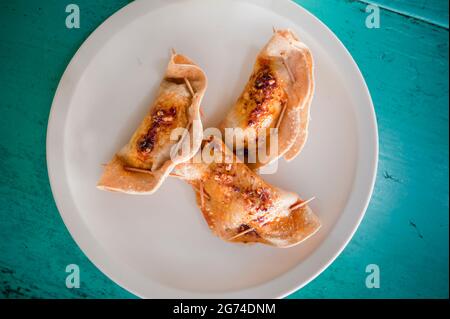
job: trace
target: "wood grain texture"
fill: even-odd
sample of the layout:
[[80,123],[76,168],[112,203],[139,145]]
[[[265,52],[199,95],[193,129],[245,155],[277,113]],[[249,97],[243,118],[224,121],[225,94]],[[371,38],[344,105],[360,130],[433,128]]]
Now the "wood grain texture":
[[[69,30],[65,26],[65,8],[67,4],[63,1],[22,1],[0,1],[0,103],[1,107],[0,126],[0,177],[0,297],[19,298],[113,298],[133,296],[112,282],[91,264],[72,239],[61,219],[54,202],[50,188],[46,169],[45,146],[47,121],[53,97],[60,78],[72,56],[90,32],[110,15],[128,3],[127,1],[77,1],[83,14],[81,28]],[[72,263],[78,264],[81,271],[81,289],[67,289],[65,285],[65,267]]]
[[[353,239],[337,260],[321,275],[290,298],[352,298],[448,297],[448,204],[449,200],[448,177],[448,28],[442,27],[441,18],[435,11],[439,1],[395,1],[396,12],[382,9],[380,30],[365,28],[366,4],[360,1],[326,0],[297,0],[300,4],[317,16],[334,31],[351,52],[366,78],[375,103],[380,135],[380,163],[375,192],[365,218]],[[60,78],[71,57],[87,36],[106,18],[129,2],[125,0],[76,1],[82,12],[81,29],[72,31],[64,27],[66,1],[52,0],[34,2],[21,0],[12,2],[0,2],[0,144],[0,271],[0,297],[38,298],[134,298],[130,294],[113,283],[90,263],[71,238],[60,217],[51,194],[46,170],[45,151],[46,128],[51,102]],[[365,285],[365,266],[372,263],[379,264],[381,272],[381,289],[367,289]],[[81,289],[65,288],[65,266],[71,263],[79,264],[81,271]],[[384,5],[393,7],[394,1],[379,0]],[[422,7],[406,6],[423,3]]]
[[[291,297],[365,297],[369,298],[432,297],[448,297],[448,155],[448,30],[411,18],[388,11],[381,10],[381,29],[366,29],[364,22],[366,17],[365,4],[351,1],[325,1],[334,3],[331,8],[313,0],[301,0],[300,3],[328,25],[344,43],[358,64],[368,84],[375,106],[379,129],[380,151],[378,176],[373,197],[363,222],[350,243],[334,264],[310,285],[296,293]],[[373,263],[379,265],[381,273],[381,289],[367,289],[364,282],[366,265]]]

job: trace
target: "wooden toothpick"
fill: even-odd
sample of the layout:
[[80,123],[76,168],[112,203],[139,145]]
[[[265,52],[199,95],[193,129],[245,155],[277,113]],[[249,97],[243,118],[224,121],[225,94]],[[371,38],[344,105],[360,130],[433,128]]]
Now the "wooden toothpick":
[[125,166],[123,168],[128,171],[134,172],[147,174],[152,175],[154,175],[154,173],[150,170],[136,168]]
[[169,176],[181,179],[185,179],[183,176],[175,173],[169,173]]
[[254,228],[250,228],[246,230],[228,239],[230,241],[242,236],[250,232],[255,230]]
[[282,57],[282,62],[286,69],[292,82],[295,82],[295,78],[291,70],[286,61],[286,58],[284,57]]
[[313,197],[307,200],[308,201],[301,202],[297,204],[295,204],[288,209],[291,211],[292,211],[305,206],[312,201],[316,199],[316,197]]
[[189,91],[192,96],[192,98],[195,94],[195,93],[188,79],[186,78],[184,78],[185,83]]
[[[308,200],[297,204],[289,208],[289,211],[293,211],[294,210],[305,206],[309,203],[315,199],[315,197],[313,197]],[[242,236],[252,231],[256,231],[256,229],[254,228],[250,228],[228,239],[230,241]],[[260,226],[264,226],[270,222],[270,221],[266,222]]]
[[278,118],[277,123],[275,128],[278,129],[280,125],[285,114],[286,108],[287,108],[286,104],[283,104],[282,109]]
[[211,198],[209,194],[204,190],[204,187],[201,188],[203,189],[201,189],[194,184],[192,184],[192,187],[199,193],[203,193],[204,198],[208,199],[209,200]]
[[200,197],[201,209],[202,213],[204,210],[205,202],[204,197],[204,193],[203,184],[201,181],[199,186],[200,190]]

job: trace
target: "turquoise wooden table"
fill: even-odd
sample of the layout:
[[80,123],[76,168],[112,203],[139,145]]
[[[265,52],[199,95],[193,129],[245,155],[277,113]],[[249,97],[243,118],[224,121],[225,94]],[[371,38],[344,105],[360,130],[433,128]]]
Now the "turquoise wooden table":
[[[379,126],[380,142],[379,172],[373,197],[363,222],[347,248],[329,268],[303,289],[292,294],[289,298],[447,298],[449,294],[449,217],[448,213],[449,199],[449,127],[448,0],[379,0],[367,1],[333,0],[297,0],[332,29],[350,51],[363,72],[373,97]],[[91,32],[109,16],[129,2],[125,0],[75,1],[53,0],[39,1],[17,0],[0,0],[0,178],[0,297],[15,298],[134,298],[131,294],[116,285],[91,264],[71,238],[60,217],[53,199],[47,175],[45,153],[46,129],[50,107],[59,79],[76,50]],[[66,6],[75,2],[81,10],[81,26],[78,30],[65,28]],[[81,270],[81,288],[69,289],[65,285],[67,264],[78,264]],[[365,24],[367,3],[380,5],[380,28],[368,29]],[[369,263],[378,265],[380,272],[380,288],[371,290],[366,287],[366,267]]]

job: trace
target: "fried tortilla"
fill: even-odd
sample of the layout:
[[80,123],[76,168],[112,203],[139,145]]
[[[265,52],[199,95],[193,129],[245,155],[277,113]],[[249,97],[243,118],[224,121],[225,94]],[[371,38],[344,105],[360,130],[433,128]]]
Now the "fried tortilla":
[[[282,156],[289,161],[298,155],[306,142],[310,112],[310,107],[314,93],[314,64],[311,52],[305,44],[299,41],[291,30],[278,30],[258,55],[251,76],[244,90],[219,127],[224,134],[226,128],[236,128],[238,135],[243,139],[245,143],[228,145],[232,149],[238,154],[245,154],[245,161],[253,169],[265,166]],[[270,153],[270,134],[274,134],[273,138],[279,143],[276,153]],[[258,156],[262,149],[269,156]],[[256,162],[250,161],[250,157],[256,160]]]
[[[126,146],[121,149],[106,166],[97,186],[99,189],[134,194],[152,194],[157,190],[175,166],[180,163],[187,161],[198,152],[201,145],[203,130],[200,114],[200,105],[207,86],[207,78],[202,69],[185,56],[173,53],[168,64],[164,78],[161,83],[156,99],[152,105],[149,112],[135,132]],[[177,141],[171,136],[175,129],[185,128],[185,134],[180,136]],[[179,149],[186,149],[190,150],[179,155]]]
[[[320,221],[308,205],[308,201],[304,201],[296,194],[282,190],[267,183],[244,163],[238,160],[220,139],[214,138],[204,142],[201,151],[191,160],[176,166],[172,175],[188,182],[196,192],[196,198],[204,217],[212,232],[225,241],[245,243],[261,243],[278,247],[285,248],[299,244],[317,232],[320,227]],[[206,160],[205,155],[212,154],[213,160]]]

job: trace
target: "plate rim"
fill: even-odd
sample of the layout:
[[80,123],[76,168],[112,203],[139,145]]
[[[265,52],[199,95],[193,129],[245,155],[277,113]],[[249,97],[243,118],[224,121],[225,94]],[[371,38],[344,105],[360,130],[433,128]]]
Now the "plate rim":
[[[82,72],[89,64],[99,47],[99,43],[109,39],[108,35],[113,35],[112,31],[118,27],[126,25],[133,21],[126,21],[129,15],[135,18],[159,7],[184,1],[182,0],[155,0],[151,2],[142,0],[138,0],[128,4],[117,11],[98,26],[86,39],[72,57],[59,82],[52,103],[49,115],[46,134],[46,160],[48,176],[53,197],[59,213],[70,235],[84,254],[98,269],[115,283],[135,295],[142,298],[161,298],[157,296],[144,296],[122,280],[115,272],[115,266],[106,263],[112,259],[102,249],[98,243],[88,243],[91,239],[86,236],[92,236],[88,230],[80,228],[80,225],[75,225],[74,217],[68,212],[67,203],[63,203],[61,196],[64,192],[61,187],[65,185],[67,189],[65,193],[71,193],[65,180],[58,180],[56,167],[60,166],[65,175],[65,165],[57,162],[61,153],[55,147],[55,143],[63,139],[57,124],[59,119],[66,118],[70,105],[62,103],[65,93],[74,93],[78,84],[75,80],[79,79]],[[362,87],[361,98],[366,100],[369,124],[371,125],[372,141],[372,154],[369,165],[368,187],[364,193],[364,199],[360,204],[361,208],[352,228],[331,255],[307,279],[300,283],[292,277],[294,270],[300,268],[298,264],[283,274],[259,285],[234,291],[207,293],[200,293],[172,288],[153,283],[154,286],[164,289],[164,295],[183,292],[187,297],[200,298],[246,298],[257,295],[264,298],[283,298],[302,288],[313,280],[332,264],[350,242],[364,217],[373,193],[378,169],[379,149],[379,137],[375,110],[369,89],[361,71],[350,53],[338,37],[319,19],[300,5],[290,0],[231,0],[235,2],[249,2],[269,9],[285,7],[311,19],[333,40],[340,49],[352,69],[350,73],[354,75]],[[353,192],[352,190],[338,220],[319,246],[313,251],[311,255],[323,247],[327,239],[337,227],[343,214],[347,209]],[[258,290],[274,287],[276,282],[281,283],[282,278],[288,276],[293,283],[278,289],[276,293],[266,292],[262,293]],[[147,11],[139,13],[139,6],[145,6]],[[358,171],[355,169],[355,179],[352,184],[354,188]],[[83,55],[89,58],[83,60]]]

